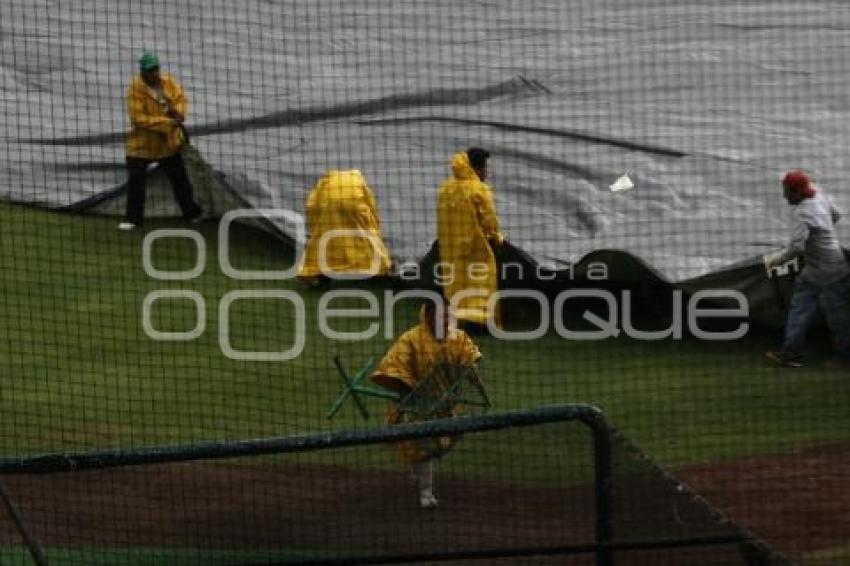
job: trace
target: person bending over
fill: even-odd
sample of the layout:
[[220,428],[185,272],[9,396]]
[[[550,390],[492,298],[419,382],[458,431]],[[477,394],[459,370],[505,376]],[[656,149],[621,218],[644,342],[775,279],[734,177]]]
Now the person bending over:
[[301,281],[310,286],[317,284],[321,278],[337,275],[380,276],[389,274],[391,267],[391,260],[381,232],[381,222],[376,200],[363,175],[359,170],[338,171],[330,170],[316,183],[306,202],[306,216],[310,235],[299,267],[298,276]]

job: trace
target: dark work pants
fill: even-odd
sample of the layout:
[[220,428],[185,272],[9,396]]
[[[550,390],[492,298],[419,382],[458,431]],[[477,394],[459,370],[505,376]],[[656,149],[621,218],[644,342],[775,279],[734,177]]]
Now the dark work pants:
[[850,274],[842,279],[827,285],[819,285],[809,282],[799,275],[795,281],[795,285],[787,320],[782,351],[783,356],[791,358],[799,357],[809,327],[819,306],[821,307],[831,334],[837,358],[844,362],[850,362]]
[[202,211],[193,199],[192,188],[181,154],[179,153],[159,160],[154,160],[131,157],[127,157],[126,162],[128,172],[126,220],[139,226],[143,223],[146,187],[147,167],[152,163],[158,162],[169,179],[174,195],[180,207],[183,217],[188,220],[198,217]]

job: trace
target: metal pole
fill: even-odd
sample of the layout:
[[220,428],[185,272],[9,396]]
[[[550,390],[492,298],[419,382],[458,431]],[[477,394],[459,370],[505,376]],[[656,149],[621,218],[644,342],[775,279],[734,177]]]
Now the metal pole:
[[612,548],[609,546],[613,539],[613,491],[612,468],[612,445],[610,435],[605,424],[597,421],[592,423],[594,450],[594,464],[596,511],[596,531],[595,535],[597,547],[595,562],[597,566],[614,566],[614,554]]

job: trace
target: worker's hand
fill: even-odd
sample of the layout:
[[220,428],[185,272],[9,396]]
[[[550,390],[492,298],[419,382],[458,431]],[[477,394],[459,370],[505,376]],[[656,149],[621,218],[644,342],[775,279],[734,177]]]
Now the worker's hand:
[[168,108],[167,115],[174,120],[179,124],[183,123],[185,119],[184,115],[172,108]]
[[496,247],[504,245],[507,241],[503,234],[499,233],[489,237],[488,239],[492,246]]
[[167,116],[172,119],[179,124],[183,124],[185,117],[181,112],[177,111],[170,101],[163,97],[160,99],[160,103]]

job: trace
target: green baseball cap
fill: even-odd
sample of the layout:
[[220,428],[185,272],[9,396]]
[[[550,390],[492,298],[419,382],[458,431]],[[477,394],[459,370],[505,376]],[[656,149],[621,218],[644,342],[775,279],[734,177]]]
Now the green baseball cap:
[[139,66],[141,71],[148,71],[160,67],[159,57],[154,53],[149,51],[143,54],[139,60]]

